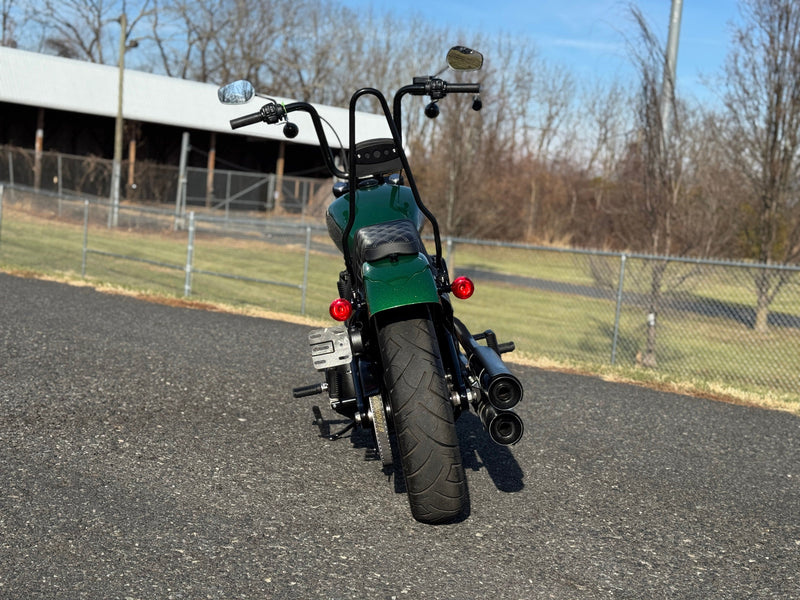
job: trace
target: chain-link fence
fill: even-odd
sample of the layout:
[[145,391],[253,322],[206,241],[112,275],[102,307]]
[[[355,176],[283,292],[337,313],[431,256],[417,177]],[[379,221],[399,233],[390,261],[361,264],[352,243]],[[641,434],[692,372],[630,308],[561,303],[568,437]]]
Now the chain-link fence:
[[186,206],[191,207],[203,206],[210,209],[223,209],[228,216],[231,211],[261,211],[303,216],[321,214],[320,208],[324,206],[331,188],[331,181],[301,177],[279,177],[274,174],[253,173],[218,169],[210,173],[207,169],[190,167],[187,171],[187,195]]
[[171,210],[123,204],[116,211],[116,227],[109,226],[112,209],[109,199],[45,193],[0,183],[0,265],[43,272],[61,272],[131,289],[242,306],[257,306],[278,311],[305,314],[313,227],[297,222],[245,218],[227,218],[191,211],[184,217],[176,216]]
[[[455,304],[458,315],[475,331],[494,329],[502,339],[513,339],[525,355],[587,365],[613,365],[638,371],[645,378],[664,378],[706,384],[716,391],[728,389],[800,399],[800,267],[723,262],[553,248],[449,238],[445,247],[452,277],[469,274],[478,287],[473,299]],[[0,264],[43,271],[83,272],[95,280],[113,282],[123,286],[236,305],[253,305],[284,312],[303,312],[322,319],[336,293],[336,277],[343,263],[320,220],[295,217],[228,218],[198,211],[193,220],[177,216],[170,210],[121,205],[117,228],[108,228],[109,200],[37,193],[8,184],[0,199]]]
[[[479,284],[524,292],[525,298],[518,306],[506,303],[502,293],[492,292],[505,311],[516,311],[518,322],[510,331],[536,354],[558,360],[637,367],[655,374],[743,390],[770,390],[800,399],[800,267],[728,262],[490,243],[473,240],[452,240],[448,243],[450,271],[469,275]],[[759,290],[773,296],[766,307],[764,297],[759,298]]]
[[[179,167],[143,161],[130,162],[122,160],[120,194],[122,200],[141,203],[174,205],[180,214],[199,208],[223,212],[230,217],[230,210],[238,212],[248,211],[307,216],[322,214],[331,184],[331,180],[241,171],[187,167],[183,179]],[[8,182],[12,188],[19,187],[59,195],[87,195],[97,197],[111,197],[112,161],[92,156],[78,156],[54,152],[41,152],[10,146],[0,146],[0,181]]]

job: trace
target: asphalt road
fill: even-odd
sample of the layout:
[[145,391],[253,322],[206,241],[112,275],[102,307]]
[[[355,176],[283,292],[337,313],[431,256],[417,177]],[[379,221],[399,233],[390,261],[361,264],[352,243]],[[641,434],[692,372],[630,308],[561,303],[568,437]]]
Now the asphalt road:
[[471,493],[471,511],[464,522],[434,527],[413,522],[398,478],[383,473],[363,433],[336,442],[323,439],[312,422],[312,403],[322,403],[324,416],[335,418],[321,399],[292,400],[290,387],[317,381],[306,354],[306,327],[261,319],[163,306],[54,283],[0,276],[0,598],[222,598],[518,599],[647,598],[800,598],[800,418],[787,414],[702,400],[577,376],[513,367],[529,393],[520,411],[527,425],[524,441],[509,450],[488,443],[475,416],[465,414],[458,422]]

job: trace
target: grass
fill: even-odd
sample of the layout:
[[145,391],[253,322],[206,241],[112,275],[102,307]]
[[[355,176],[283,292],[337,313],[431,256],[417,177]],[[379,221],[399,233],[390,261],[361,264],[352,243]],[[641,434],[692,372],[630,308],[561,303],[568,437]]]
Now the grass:
[[[449,262],[454,271],[468,268],[549,280],[572,284],[587,285],[594,285],[594,281],[590,274],[579,267],[574,255],[557,251],[545,252],[541,251],[533,253],[527,249],[489,246],[476,246],[464,244],[456,244]],[[531,255],[539,258],[531,261]]]
[[[775,328],[764,335],[730,319],[681,312],[658,321],[658,370],[637,367],[636,356],[643,348],[646,330],[642,308],[625,307],[620,324],[615,366],[610,366],[615,304],[609,300],[478,280],[476,294],[468,301],[454,300],[456,313],[474,332],[492,328],[502,342],[513,338],[519,351],[508,357],[536,365],[595,374],[700,395],[733,398],[738,401],[800,411],[800,331]],[[304,233],[288,243],[274,243],[256,236],[232,238],[202,233],[195,238],[193,267],[200,270],[279,282],[287,285],[271,285],[193,273],[191,300],[242,311],[269,311],[269,315],[299,315],[302,277],[305,258]],[[187,237],[185,232],[124,230],[97,225],[89,228],[89,249],[165,263],[176,268],[157,266],[90,253],[87,258],[87,282],[100,288],[111,286],[118,291],[140,294],[182,304]],[[9,271],[28,271],[73,282],[80,280],[83,232],[81,224],[49,219],[5,205],[0,232],[0,268]],[[592,277],[571,255],[560,253],[534,253],[515,249],[458,245],[455,268],[467,266],[574,284],[593,285]],[[330,322],[326,307],[337,294],[335,281],[344,264],[327,238],[315,238],[309,261],[306,317],[318,323]],[[715,299],[731,298],[730,279],[715,281],[712,277],[701,293]],[[785,302],[785,310],[798,311],[797,303]]]

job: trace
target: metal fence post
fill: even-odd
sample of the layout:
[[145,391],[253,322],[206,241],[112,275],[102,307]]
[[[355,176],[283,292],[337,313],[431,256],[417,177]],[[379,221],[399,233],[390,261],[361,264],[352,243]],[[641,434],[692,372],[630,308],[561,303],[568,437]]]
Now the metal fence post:
[[190,148],[190,138],[188,132],[183,132],[182,136],[181,151],[179,163],[178,183],[177,187],[175,209],[175,216],[174,231],[178,229],[179,223],[183,224],[183,219],[185,219],[185,207],[187,179],[187,161]]
[[87,198],[84,202],[84,222],[83,235],[82,256],[81,277],[85,279],[86,273],[86,268],[88,248],[88,232],[89,210],[89,201]]
[[13,154],[9,146],[8,153],[8,161],[9,175],[10,191],[13,198],[13,191],[15,182],[14,177]]
[[3,207],[4,189],[4,185],[0,183],[0,243],[2,240],[2,219]]
[[305,316],[306,308],[306,301],[308,282],[309,262],[310,258],[311,240],[311,227],[306,227],[306,240],[303,277],[301,307],[301,314]]
[[184,297],[187,297],[191,295],[191,280],[192,270],[195,229],[195,222],[194,211],[189,212],[188,240],[187,243],[187,252],[185,270]]
[[225,217],[226,227],[229,216],[230,205],[231,187],[231,173],[230,169],[227,173],[227,177],[225,197],[225,209],[224,213]]
[[265,210],[268,212],[275,209],[276,187],[276,183],[275,178],[271,173],[267,177],[267,193]]
[[446,254],[445,259],[448,271],[452,274],[455,274],[453,258],[452,259],[454,245],[452,237],[448,236],[446,239]]
[[622,301],[625,271],[627,257],[624,253],[621,255],[619,279],[617,293],[616,304],[615,321],[614,325],[611,358],[611,365],[615,365],[618,340]]
[[57,153],[57,177],[58,199],[58,216],[61,217],[62,213],[63,182],[62,171],[62,157],[61,153]]

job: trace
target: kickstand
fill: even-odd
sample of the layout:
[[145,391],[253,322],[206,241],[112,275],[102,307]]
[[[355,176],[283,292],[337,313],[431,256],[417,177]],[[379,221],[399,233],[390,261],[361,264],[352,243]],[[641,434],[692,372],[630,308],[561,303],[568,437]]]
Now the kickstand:
[[[312,409],[314,416],[314,423],[320,430],[320,437],[321,437],[331,440],[337,440],[339,439],[356,425],[356,421],[351,421],[348,425],[338,432],[331,434],[329,422],[325,421],[318,406],[313,406]],[[337,421],[340,423],[343,421]]]
[[338,432],[328,435],[328,439],[332,440],[336,440],[340,439],[343,435],[355,427],[356,424],[355,420],[348,424],[348,425]]

